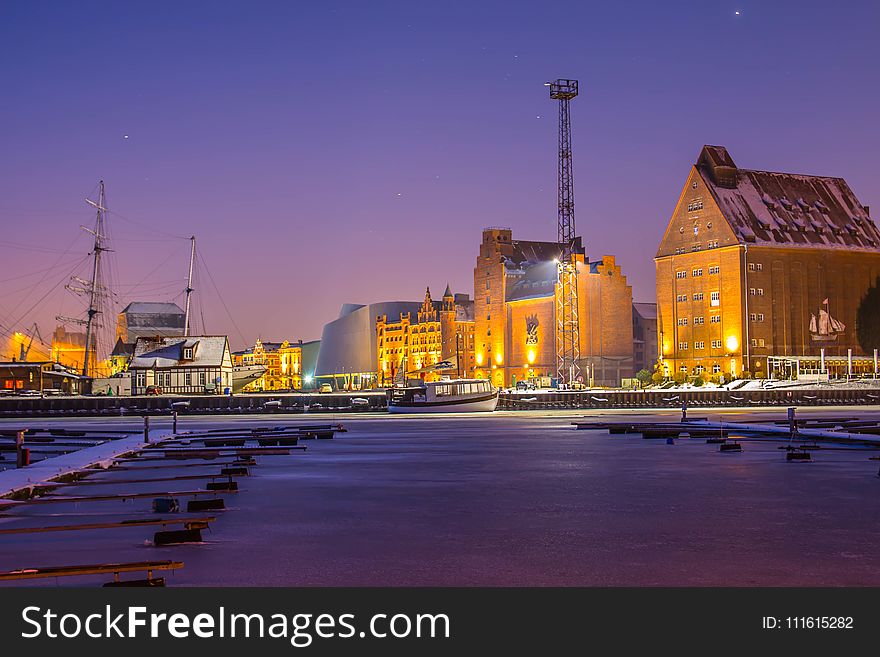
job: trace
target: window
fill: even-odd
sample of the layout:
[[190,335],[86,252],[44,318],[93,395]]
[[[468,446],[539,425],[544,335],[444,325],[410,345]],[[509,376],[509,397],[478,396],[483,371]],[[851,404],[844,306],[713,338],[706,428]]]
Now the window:
[[756,338],[752,338],[751,341],[751,346],[753,347],[757,347],[758,345],[758,341]]
[[755,313],[751,313],[750,316],[750,321],[755,322],[757,321],[757,314]]
[[758,313],[757,316],[757,321],[759,322],[763,322],[764,320],[764,314],[762,313]]
[[692,187],[693,189],[697,189],[698,184],[697,181],[693,181],[692,183]]
[[764,291],[763,288],[757,288],[757,296],[762,296],[764,295]]
[[486,303],[488,306],[491,302],[490,297],[487,296],[486,299]]
[[695,349],[700,349],[700,350],[705,348],[705,342],[703,341],[697,341],[693,344]]
[[751,271],[755,271],[755,263],[748,263],[748,270]]
[[705,371],[705,367],[702,365],[698,365],[694,368],[694,372],[697,374],[701,374]]
[[186,360],[192,360],[193,358],[193,348],[191,347],[186,347],[183,351],[183,359]]
[[721,340],[712,340],[711,343],[711,347],[714,349],[720,349],[721,347]]
[[714,315],[710,317],[710,323],[720,323],[721,319],[720,315]]
[[720,273],[720,267],[718,266],[710,266],[708,272],[711,275]]
[[716,363],[714,363],[712,367],[712,371],[714,375],[720,373],[721,369],[720,365]]
[[675,254],[678,255],[683,254],[685,253],[685,249],[683,247],[679,247],[675,249]]
[[685,271],[677,271],[676,274],[676,278],[679,279],[683,279],[687,277],[687,272]]
[[192,384],[192,373],[188,371],[185,374],[185,385],[187,386],[191,386]]
[[206,382],[206,373],[204,372],[199,372],[199,385],[205,386]]
[[704,317],[700,316],[701,317],[695,317],[693,321],[694,325],[703,325],[704,323]]
[[681,294],[676,297],[677,302],[683,302],[687,301],[687,295]]
[[686,318],[679,318],[677,322],[679,326],[686,326],[688,323],[688,319]]
[[719,306],[720,304],[720,292],[718,291],[714,291],[712,292],[711,293],[711,306]]
[[701,292],[697,293],[693,293],[693,300],[696,301],[702,301],[704,298],[704,294]]
[[143,371],[138,371],[136,374],[136,386],[140,387],[144,387],[146,384],[146,373]]
[[703,275],[703,271],[700,267],[700,269],[694,269],[692,272],[692,276],[696,277],[701,276]]
[[716,240],[712,240],[714,241],[710,241],[706,244],[708,249],[718,248],[718,241]]
[[761,271],[763,270],[763,266],[762,263],[755,263],[756,269],[756,271]]
[[753,296],[763,296],[764,292],[763,288],[750,288],[749,293]]
[[689,212],[697,211],[703,209],[703,203],[701,199],[697,199],[688,204],[687,208]]
[[688,348],[688,342],[684,341],[678,343],[678,348],[680,351],[687,350]]
[[698,243],[693,245],[692,246],[691,251],[694,252],[698,251],[701,249],[701,245]]

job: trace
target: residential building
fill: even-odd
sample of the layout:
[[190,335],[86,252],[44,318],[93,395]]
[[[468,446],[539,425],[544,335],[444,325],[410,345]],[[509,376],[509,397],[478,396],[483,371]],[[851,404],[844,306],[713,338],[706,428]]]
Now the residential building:
[[243,388],[244,392],[301,389],[303,385],[302,341],[292,343],[288,341],[278,342],[263,341],[258,339],[252,348],[233,353],[233,366],[262,365],[266,366],[266,371],[260,378],[255,380]]
[[[441,301],[435,301],[431,298],[430,289],[426,289],[425,298],[415,316],[410,312],[400,313],[390,321],[387,315],[381,315],[376,318],[378,384],[383,387],[392,385],[396,378],[417,377],[426,380],[436,380],[444,376],[468,378],[473,376],[475,366],[474,347],[474,303],[467,294],[452,294],[448,284]],[[443,361],[455,364],[448,369],[432,371],[432,367]]]
[[129,366],[133,395],[144,395],[148,386],[160,386],[163,393],[188,394],[223,393],[227,390],[231,390],[233,365],[227,336],[190,336],[184,337],[137,338]]

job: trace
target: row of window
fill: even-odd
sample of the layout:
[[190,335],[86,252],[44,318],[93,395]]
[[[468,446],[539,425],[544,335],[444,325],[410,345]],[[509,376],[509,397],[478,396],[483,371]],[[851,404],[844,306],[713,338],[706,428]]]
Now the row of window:
[[[766,347],[766,342],[764,338],[751,338],[750,342],[752,347]],[[713,340],[709,343],[712,349],[722,349],[722,340]],[[678,344],[679,351],[685,351],[689,349],[689,342],[685,341],[680,341]],[[696,350],[701,350],[705,348],[705,341],[695,341],[692,346]]]
[[751,313],[750,316],[750,320],[753,322],[763,322],[764,320],[764,314],[762,313]]
[[[720,292],[714,291],[710,293],[711,306],[716,306],[720,304]],[[692,294],[693,301],[704,301],[704,292],[698,292]],[[687,294],[680,294],[676,296],[676,302],[685,302],[689,299]],[[763,289],[760,294],[763,295]]]
[[763,271],[763,264],[761,263],[748,263],[748,270],[751,271]]
[[750,288],[748,293],[752,296],[764,296],[764,289],[762,288]]
[[[701,277],[703,274],[703,268],[694,268],[691,273],[692,277]],[[711,275],[720,273],[720,266],[710,266],[707,272]],[[687,278],[687,270],[677,271],[676,276],[677,279],[683,279]]]
[[698,199],[688,204],[687,208],[689,212],[697,211],[703,209],[703,203],[701,199]]

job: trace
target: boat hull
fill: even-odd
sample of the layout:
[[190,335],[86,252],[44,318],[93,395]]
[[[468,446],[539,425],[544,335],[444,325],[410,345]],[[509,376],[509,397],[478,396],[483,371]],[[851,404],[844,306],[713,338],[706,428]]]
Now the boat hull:
[[499,398],[497,390],[492,394],[480,398],[426,402],[421,401],[389,403],[388,412],[396,414],[431,413],[489,412],[494,411],[497,406]]
[[233,394],[241,392],[244,387],[250,383],[257,380],[268,370],[265,366],[258,365],[252,366],[240,366],[233,369],[232,384],[232,390]]

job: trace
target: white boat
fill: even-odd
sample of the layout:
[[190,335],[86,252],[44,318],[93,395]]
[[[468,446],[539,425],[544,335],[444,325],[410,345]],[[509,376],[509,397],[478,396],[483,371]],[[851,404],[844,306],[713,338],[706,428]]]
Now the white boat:
[[260,378],[267,371],[267,367],[263,365],[242,365],[233,368],[232,383],[232,390],[233,394],[241,392],[244,387],[250,383]]
[[425,382],[415,386],[399,387],[390,388],[387,392],[389,413],[436,413],[494,411],[498,403],[499,393],[487,379],[445,379],[440,381]]

